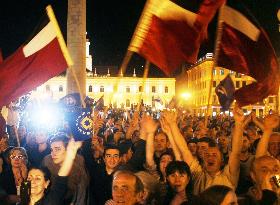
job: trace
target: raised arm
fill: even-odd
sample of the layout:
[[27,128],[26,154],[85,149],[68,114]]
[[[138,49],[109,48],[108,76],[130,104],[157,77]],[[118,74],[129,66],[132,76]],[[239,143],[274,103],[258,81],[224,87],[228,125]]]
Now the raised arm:
[[250,116],[251,115],[252,122],[263,131],[264,131],[264,126],[263,122],[259,120],[256,116],[256,113],[255,112],[251,112]]
[[175,154],[175,159],[179,161],[181,161],[182,160],[180,152],[177,146],[173,137],[171,129],[168,124],[165,118],[161,117],[163,118],[160,118],[160,121],[161,127],[163,131],[164,132],[165,132],[168,137],[170,143],[173,150],[174,156]]
[[75,142],[73,138],[69,141],[66,151],[66,153],[65,158],[63,162],[61,167],[58,172],[58,176],[68,176],[71,170],[76,156],[77,150],[81,147],[82,143],[81,141],[77,141]]
[[268,154],[268,146],[269,140],[274,128],[278,127],[279,123],[279,116],[276,114],[271,114],[267,116],[266,116],[264,120],[263,129],[263,134],[258,144],[256,152],[256,158],[263,156]]
[[142,136],[145,135],[146,141],[146,163],[148,167],[152,167],[155,166],[154,157],[153,159],[154,153],[154,140],[155,132],[157,129],[158,125],[150,116],[144,115],[142,119],[141,118],[140,127],[141,127],[140,132]]
[[240,156],[242,145],[242,139],[244,127],[244,115],[243,111],[239,107],[235,106],[233,112],[235,123],[232,136],[232,150],[229,157],[229,162],[228,162],[230,174],[234,175],[238,173],[239,172],[240,162]]
[[135,130],[137,130],[139,127],[139,112],[137,111],[135,111],[133,116],[132,120],[129,121],[130,123],[128,128],[126,132],[126,139],[131,139],[131,137]]
[[176,122],[177,117],[177,113],[173,111],[169,111],[165,110],[167,111],[162,112],[162,118],[164,118],[168,124],[171,130],[173,138],[179,150],[184,161],[189,165],[192,163],[195,158],[192,155],[188,147],[186,142],[179,129]]

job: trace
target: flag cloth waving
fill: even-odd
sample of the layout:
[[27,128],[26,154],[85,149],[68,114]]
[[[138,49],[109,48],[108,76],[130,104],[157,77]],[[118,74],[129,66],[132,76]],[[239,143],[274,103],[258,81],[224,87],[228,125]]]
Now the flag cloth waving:
[[195,63],[196,61],[201,42],[207,37],[207,28],[209,23],[215,14],[217,9],[224,3],[224,0],[204,0],[201,4],[197,13],[194,13],[181,7],[169,0],[148,0],[143,11],[142,15],[136,28],[129,47],[128,50],[136,52],[163,70],[165,74],[170,75],[175,70],[184,62]]
[[239,11],[228,6],[224,6],[221,17],[222,23],[222,31],[221,40],[219,43],[219,48],[220,48],[217,61],[217,65],[252,77],[257,81],[251,84],[238,89],[235,93],[235,98],[239,106],[243,106],[256,103],[271,95],[275,95],[278,93],[279,85],[279,68],[274,50],[268,37],[263,29],[252,19],[252,20]]
[[67,50],[66,46],[52,10],[50,6],[47,6],[47,11],[49,19],[45,27],[36,34],[27,44],[22,46],[13,54],[3,61],[0,65],[0,107],[7,104],[44,83],[48,80],[64,71],[72,62]]

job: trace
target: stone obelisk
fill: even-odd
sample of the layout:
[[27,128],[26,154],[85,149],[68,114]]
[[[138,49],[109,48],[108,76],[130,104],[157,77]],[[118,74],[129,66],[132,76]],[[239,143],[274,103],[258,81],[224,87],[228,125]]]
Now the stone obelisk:
[[[67,94],[76,92],[80,92],[82,95],[82,100],[86,94],[86,0],[68,0],[68,5],[67,28],[67,46],[74,63],[69,70],[67,68]],[[72,75],[74,71],[75,75]]]

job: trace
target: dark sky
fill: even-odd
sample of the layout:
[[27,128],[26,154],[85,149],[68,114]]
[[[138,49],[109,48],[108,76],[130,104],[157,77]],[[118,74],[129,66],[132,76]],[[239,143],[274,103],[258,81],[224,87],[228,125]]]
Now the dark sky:
[[[113,0],[87,0],[87,27],[88,37],[91,42],[91,53],[93,57],[93,64],[98,65],[120,65],[124,56],[135,27],[140,16],[146,0],[123,0],[119,1]],[[46,5],[51,4],[63,32],[66,38],[67,6],[67,0],[10,0],[6,1],[1,1],[0,16],[0,46],[2,50],[5,58],[18,48],[30,36],[34,29],[38,24],[40,18],[44,12]],[[280,0],[243,0],[248,7],[252,12],[260,23],[268,33],[270,37],[279,58],[280,55],[280,34],[278,31],[278,21],[276,17],[277,10],[280,8]],[[200,52],[200,56],[204,55],[208,52],[212,52],[214,38],[215,24],[211,23],[210,30],[209,41],[204,44]],[[135,54],[129,66],[128,73],[131,73],[133,68],[140,69],[144,62],[142,58]],[[162,76],[163,74],[158,68],[152,68],[150,73],[153,75],[158,75]]]

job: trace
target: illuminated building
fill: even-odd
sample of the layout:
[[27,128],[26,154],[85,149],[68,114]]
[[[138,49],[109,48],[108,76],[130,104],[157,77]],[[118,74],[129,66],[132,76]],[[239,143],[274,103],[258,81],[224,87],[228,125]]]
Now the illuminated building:
[[[129,77],[122,75],[118,77],[111,76],[109,67],[96,66],[92,72],[92,59],[89,53],[89,46],[90,44],[87,40],[86,61],[86,68],[91,72],[87,72],[86,85],[86,95],[97,100],[104,95],[104,104],[107,105],[111,104],[115,107],[122,108],[128,108],[140,102],[142,98],[144,104],[160,109],[164,107],[168,104],[175,94],[175,78],[146,78],[145,82],[142,77],[137,77],[135,71],[131,77]],[[66,76],[58,76],[51,79],[37,88],[31,95],[38,98],[49,98],[55,100],[59,99],[66,95]],[[98,70],[107,70],[107,75],[98,75]],[[155,99],[163,101],[159,104]]]
[[[205,57],[201,59],[193,66],[189,68],[183,75],[185,80],[183,84],[178,87],[181,91],[185,90],[191,94],[188,104],[192,109],[194,114],[201,115],[205,115],[207,110],[209,86],[211,86],[211,90],[209,108],[209,112],[214,115],[221,112],[221,107],[218,101],[218,98],[215,93],[215,89],[218,84],[229,74],[234,82],[235,88],[238,89],[253,82],[255,80],[248,76],[225,69],[226,68],[216,67],[213,71],[213,81],[212,85],[210,85],[211,79],[211,74],[213,62],[212,55],[210,52]],[[277,99],[277,96],[270,96],[262,101],[256,104],[243,107],[243,111],[246,113],[251,111],[255,111],[258,116],[261,116],[268,113],[270,109],[271,110],[277,110],[277,106],[279,99]],[[234,106],[234,102],[232,106]]]

